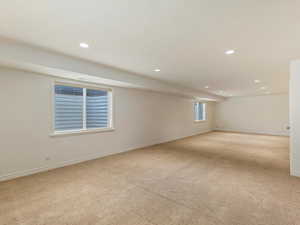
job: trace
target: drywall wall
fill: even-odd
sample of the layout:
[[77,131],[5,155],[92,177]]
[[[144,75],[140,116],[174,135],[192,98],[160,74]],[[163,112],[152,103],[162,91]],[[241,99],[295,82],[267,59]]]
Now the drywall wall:
[[193,89],[179,86],[177,85],[143,76],[138,75],[133,73],[104,65],[65,55],[45,49],[32,46],[12,40],[0,37],[0,65],[17,69],[27,71],[59,77],[70,78],[78,80],[91,81],[95,83],[108,84],[106,85],[125,87],[130,87],[180,95],[202,99],[221,100],[225,99],[224,97]]
[[216,129],[221,130],[233,131],[242,132],[249,132],[266,134],[279,135],[289,135],[289,131],[286,129],[289,124],[289,98],[288,94],[276,94],[270,95],[246,97],[236,97],[230,98],[222,102],[216,103]]
[[290,167],[291,175],[298,176],[300,177],[300,106],[299,102],[300,98],[300,90],[299,86],[300,82],[300,60],[296,61],[291,62],[290,70],[290,122],[291,126],[290,145]]
[[191,99],[153,92],[122,88],[113,88],[114,108],[114,124],[115,130],[111,132],[93,133],[67,136],[51,137],[52,129],[52,87],[55,78],[11,69],[0,68],[0,100],[1,104],[0,131],[1,140],[0,155],[0,180],[8,179],[82,161],[129,150],[172,140],[205,132],[210,131],[213,125],[213,111],[214,103],[208,103],[208,122],[194,123],[193,104]]

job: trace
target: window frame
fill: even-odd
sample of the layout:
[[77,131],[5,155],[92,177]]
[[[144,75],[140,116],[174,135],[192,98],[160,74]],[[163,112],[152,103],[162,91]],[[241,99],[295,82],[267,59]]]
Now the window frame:
[[[113,125],[114,117],[113,105],[114,103],[113,92],[113,88],[100,85],[96,85],[82,82],[68,81],[55,80],[52,84],[51,92],[52,104],[52,108],[51,129],[50,136],[72,135],[77,134],[97,133],[98,132],[107,132],[114,131],[114,123]],[[85,96],[86,96],[86,90],[89,89],[95,90],[106,91],[108,94],[108,119],[109,117],[108,125],[110,126],[103,128],[86,128],[86,98],[84,97],[83,100],[83,128],[81,129],[71,130],[67,130],[59,131],[55,130],[55,86],[57,85],[61,85],[74,87],[83,88],[83,96]]]
[[[206,122],[207,120],[207,104],[206,102],[196,101],[194,102],[193,103],[193,108],[194,122],[198,123],[199,122]],[[203,104],[203,110],[204,108],[203,112],[204,116],[203,114],[204,119],[200,120],[197,120],[195,108],[195,104],[199,104],[199,103]]]

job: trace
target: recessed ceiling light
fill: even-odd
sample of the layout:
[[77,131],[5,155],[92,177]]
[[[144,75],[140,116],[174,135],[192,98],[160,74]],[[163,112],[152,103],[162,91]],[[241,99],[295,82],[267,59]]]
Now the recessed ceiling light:
[[259,80],[254,80],[255,83],[261,83],[261,81]]
[[205,86],[206,89],[210,88],[208,87],[210,86]]
[[262,87],[259,89],[264,90],[266,89],[266,87]]
[[86,43],[80,43],[80,47],[83,48],[89,48],[89,45]]
[[154,72],[160,72],[162,70],[158,69],[155,69]]
[[230,55],[235,53],[235,50],[227,50],[225,53],[225,54]]

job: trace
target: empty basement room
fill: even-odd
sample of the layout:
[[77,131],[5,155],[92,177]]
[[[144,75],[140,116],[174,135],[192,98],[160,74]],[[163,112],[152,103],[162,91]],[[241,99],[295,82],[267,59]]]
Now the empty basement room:
[[1,4],[0,29],[0,225],[300,225],[300,215],[300,17],[300,0],[253,1],[181,0],[133,0],[129,1],[107,0],[70,1],[64,0],[36,1],[3,0]]

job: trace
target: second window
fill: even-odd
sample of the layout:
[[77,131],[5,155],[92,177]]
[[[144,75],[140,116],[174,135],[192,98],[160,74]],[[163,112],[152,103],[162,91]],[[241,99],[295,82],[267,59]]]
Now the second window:
[[193,120],[198,121],[205,121],[206,119],[206,105],[205,103],[197,102],[195,103],[194,104],[194,113],[195,119]]

